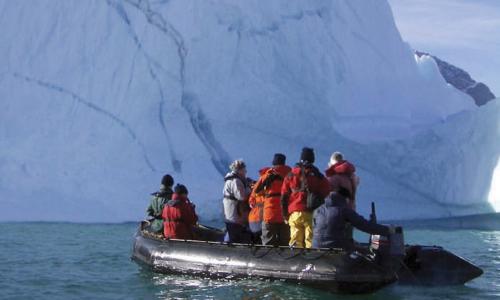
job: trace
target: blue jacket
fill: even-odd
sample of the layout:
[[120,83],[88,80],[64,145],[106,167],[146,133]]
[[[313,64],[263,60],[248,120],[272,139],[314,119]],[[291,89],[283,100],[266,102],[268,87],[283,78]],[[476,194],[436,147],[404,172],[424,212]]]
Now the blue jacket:
[[325,203],[315,210],[313,220],[313,248],[351,248],[353,245],[353,239],[349,224],[358,229],[364,232],[372,234],[385,235],[389,235],[389,227],[369,222],[353,210],[347,206],[347,201],[343,196],[337,193],[333,192],[325,199]]

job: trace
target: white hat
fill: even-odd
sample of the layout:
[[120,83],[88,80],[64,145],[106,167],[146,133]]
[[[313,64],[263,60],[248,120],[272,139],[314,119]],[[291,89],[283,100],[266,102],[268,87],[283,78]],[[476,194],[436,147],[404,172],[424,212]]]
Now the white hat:
[[336,151],[331,155],[330,160],[328,164],[329,167],[335,164],[339,161],[343,160],[343,154],[340,152]]

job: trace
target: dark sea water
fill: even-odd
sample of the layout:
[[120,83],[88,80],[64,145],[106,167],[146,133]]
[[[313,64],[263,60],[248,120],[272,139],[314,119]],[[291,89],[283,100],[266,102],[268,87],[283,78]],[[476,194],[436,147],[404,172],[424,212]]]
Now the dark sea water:
[[179,298],[202,299],[500,299],[500,231],[469,231],[465,230],[449,231],[406,230],[406,241],[412,243],[440,245],[470,260],[482,268],[486,272],[483,276],[463,286],[431,288],[417,287],[390,286],[374,294],[358,296],[337,295],[283,282],[272,282],[257,280],[221,281],[191,277],[156,274],[140,267],[130,260],[132,237],[136,229],[135,224],[120,224],[116,225],[94,224],[34,223],[0,223],[0,299],[166,299]]

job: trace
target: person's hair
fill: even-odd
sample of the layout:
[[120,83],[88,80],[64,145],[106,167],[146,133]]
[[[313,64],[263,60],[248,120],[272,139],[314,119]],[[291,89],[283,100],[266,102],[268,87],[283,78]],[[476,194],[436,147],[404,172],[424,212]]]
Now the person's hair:
[[174,183],[174,180],[172,176],[168,174],[164,175],[161,181],[161,184],[167,187],[172,187]]
[[342,153],[340,152],[335,152],[331,155],[333,156],[331,157],[337,161],[342,161],[344,158]]
[[231,171],[236,172],[244,168],[246,168],[246,166],[245,162],[241,159],[237,159],[231,163],[229,167]]
[[186,194],[186,195],[188,194],[188,190],[187,190],[186,186],[185,186],[181,184],[177,184],[174,189],[174,191],[175,193],[180,195],[181,194]]

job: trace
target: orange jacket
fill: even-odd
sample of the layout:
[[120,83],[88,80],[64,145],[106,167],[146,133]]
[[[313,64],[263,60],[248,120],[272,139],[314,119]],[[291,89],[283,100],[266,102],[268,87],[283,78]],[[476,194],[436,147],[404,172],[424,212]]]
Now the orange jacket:
[[255,199],[259,199],[263,202],[262,213],[262,221],[266,223],[284,223],[280,200],[282,183],[284,179],[291,170],[290,166],[283,165],[276,166],[265,168],[260,171],[261,176],[255,185],[251,195],[255,195]]
[[[255,188],[257,185],[259,181],[257,181],[253,188],[249,198],[249,204],[251,208],[248,217],[249,224],[259,224],[259,227],[262,221],[263,217],[263,203],[264,199],[263,199],[262,195],[255,192]],[[267,169],[268,168],[264,168],[259,171],[261,178]]]

